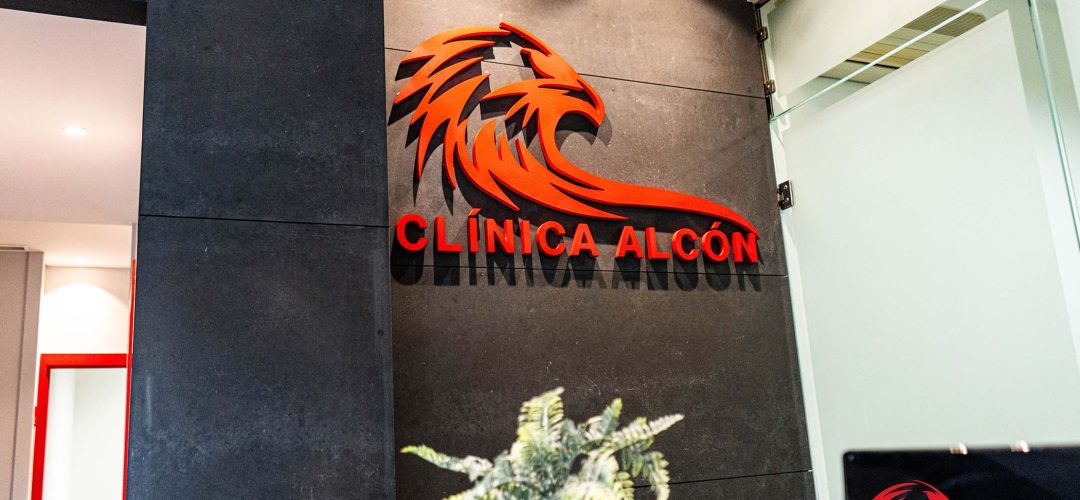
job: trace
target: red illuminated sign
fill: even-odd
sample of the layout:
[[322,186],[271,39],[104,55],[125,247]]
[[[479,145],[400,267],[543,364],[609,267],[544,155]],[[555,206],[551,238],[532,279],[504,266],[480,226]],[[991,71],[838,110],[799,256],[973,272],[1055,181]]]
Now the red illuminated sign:
[[[440,33],[418,46],[400,62],[417,68],[393,100],[395,106],[416,102],[409,124],[418,130],[415,179],[421,179],[428,151],[442,138],[444,174],[450,186],[457,190],[459,173],[482,193],[516,213],[521,208],[509,194],[555,211],[587,219],[614,221],[627,220],[619,209],[630,207],[676,211],[706,216],[715,220],[710,228],[699,232],[686,227],[676,231],[661,245],[654,227],[644,227],[642,237],[633,225],[624,226],[618,236],[616,257],[695,260],[700,256],[715,261],[731,258],[737,262],[758,262],[758,231],[746,218],[719,203],[679,192],[619,182],[587,173],[562,156],[555,136],[560,122],[567,115],[579,115],[598,128],[605,118],[604,103],[595,90],[565,60],[533,34],[505,22],[496,27],[460,27]],[[478,252],[482,240],[487,253],[497,252],[531,254],[534,249],[542,255],[599,255],[591,228],[586,222],[569,228],[554,220],[535,224],[527,220],[481,221],[475,209],[468,219],[468,241],[447,241],[446,220],[440,216],[429,221],[413,213],[400,218],[396,226],[397,243],[407,251],[420,251],[432,244],[436,252]],[[469,55],[510,40],[521,47],[520,54],[536,77],[512,83],[484,93],[489,74],[470,76],[484,57]],[[529,152],[523,133],[511,138],[496,128],[496,120],[486,121],[469,143],[468,116],[477,99],[481,102],[498,99],[512,101],[502,118],[505,122],[515,119],[535,127],[535,140],[539,141],[542,161]],[[434,225],[433,236],[413,236],[430,225]],[[520,233],[520,245],[514,238],[515,229]]]
[[888,488],[875,496],[873,500],[948,500],[947,496],[930,484],[920,481],[912,481],[895,485]]

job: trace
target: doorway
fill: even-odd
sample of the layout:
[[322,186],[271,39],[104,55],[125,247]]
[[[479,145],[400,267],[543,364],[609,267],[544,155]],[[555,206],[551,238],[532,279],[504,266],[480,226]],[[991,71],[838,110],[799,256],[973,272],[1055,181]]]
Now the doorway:
[[0,154],[0,259],[0,375],[0,499],[121,498],[125,479],[126,415],[133,273],[139,192],[146,32],[140,16],[97,16],[88,11],[129,3],[134,13],[145,12],[145,2],[65,2],[71,9],[39,12],[24,2],[0,2],[0,67],[6,68],[0,81],[0,133],[10,144]]
[[119,498],[123,493],[126,439],[128,354],[123,353],[113,354],[46,354],[41,356],[38,389],[38,402],[35,412],[35,436],[31,500],[68,500],[75,497],[86,500],[102,500]]

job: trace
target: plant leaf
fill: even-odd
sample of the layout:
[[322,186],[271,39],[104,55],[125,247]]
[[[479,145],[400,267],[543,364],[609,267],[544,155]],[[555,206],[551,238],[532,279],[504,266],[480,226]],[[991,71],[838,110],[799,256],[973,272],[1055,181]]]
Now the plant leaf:
[[422,445],[418,446],[405,446],[400,452],[415,455],[441,468],[461,473],[467,474],[471,481],[476,481],[476,479],[488,473],[492,468],[492,463],[485,459],[473,456],[468,456],[464,458],[459,458],[446,455],[436,451],[429,447]]
[[632,478],[641,477],[648,481],[652,491],[659,500],[667,500],[670,494],[668,464],[660,452],[648,450],[658,434],[668,429],[682,419],[683,415],[670,415],[651,421],[639,418],[619,429],[622,401],[616,398],[598,415],[579,425],[565,418],[562,397],[563,388],[556,388],[522,403],[518,421],[517,438],[510,448],[490,461],[474,456],[459,458],[443,454],[423,445],[404,447],[401,452],[415,455],[444,469],[466,474],[474,484],[470,489],[447,498],[449,500],[633,500],[635,491]]
[[639,418],[625,427],[615,432],[604,446],[606,450],[613,453],[628,447],[635,447],[639,449],[644,449],[651,445],[653,438],[661,432],[669,428],[684,418],[681,414],[675,414],[662,417],[648,422],[643,418]]
[[586,422],[587,430],[585,434],[587,439],[592,442],[596,442],[601,440],[613,432],[618,428],[619,420],[622,408],[622,399],[616,398],[606,407],[602,414],[591,418]]

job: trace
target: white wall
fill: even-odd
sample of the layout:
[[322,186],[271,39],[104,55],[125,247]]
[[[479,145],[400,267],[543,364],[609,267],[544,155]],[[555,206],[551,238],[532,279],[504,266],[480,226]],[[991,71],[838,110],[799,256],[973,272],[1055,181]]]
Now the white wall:
[[128,351],[130,269],[46,267],[44,293],[42,301],[38,353],[124,353]]
[[50,393],[43,495],[43,500],[116,500],[122,497],[123,478],[126,371],[121,368],[108,369],[54,369],[50,378]]
[[782,132],[781,151],[795,189],[796,206],[785,215],[796,300],[801,342],[813,362],[804,365],[812,383],[831,498],[842,499],[842,454],[851,449],[943,448],[953,443],[1004,446],[1020,438],[1036,443],[1080,443],[1080,380],[1070,312],[1063,283],[1075,262],[1076,249],[1059,245],[1068,222],[1059,165],[1043,161],[1043,125],[1030,107],[1008,16],[1002,15],[940,49]]

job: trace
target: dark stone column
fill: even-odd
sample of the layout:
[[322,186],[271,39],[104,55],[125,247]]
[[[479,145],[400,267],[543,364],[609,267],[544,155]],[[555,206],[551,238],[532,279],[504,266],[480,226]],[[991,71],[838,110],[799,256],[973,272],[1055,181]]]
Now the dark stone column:
[[386,498],[393,497],[393,447],[388,288],[385,98],[382,1],[155,0],[147,11],[147,64],[128,480],[129,499]]

